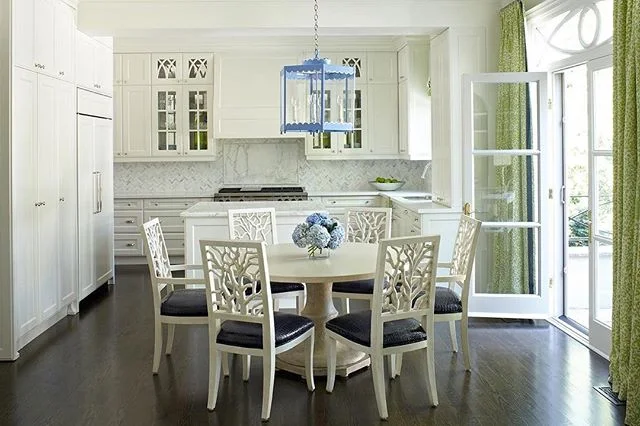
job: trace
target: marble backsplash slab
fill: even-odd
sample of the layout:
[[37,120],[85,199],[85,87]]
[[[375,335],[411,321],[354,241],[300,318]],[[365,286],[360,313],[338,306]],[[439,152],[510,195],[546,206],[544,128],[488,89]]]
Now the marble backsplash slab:
[[427,162],[402,160],[345,160],[325,161],[307,160],[304,155],[304,139],[236,139],[232,140],[218,140],[216,161],[201,162],[115,163],[114,168],[114,194],[162,194],[171,193],[214,194],[222,185],[299,184],[311,192],[368,191],[373,189],[367,182],[378,176],[392,177],[407,181],[403,189],[420,190],[430,190],[430,174],[425,180],[420,177]]

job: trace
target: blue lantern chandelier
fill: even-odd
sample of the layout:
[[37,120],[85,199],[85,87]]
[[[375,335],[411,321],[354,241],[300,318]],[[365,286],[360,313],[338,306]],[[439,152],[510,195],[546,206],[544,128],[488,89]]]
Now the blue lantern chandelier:
[[332,65],[328,59],[319,57],[318,38],[318,1],[314,0],[314,31],[315,53],[314,57],[303,61],[302,65],[284,66],[281,72],[281,124],[280,133],[295,132],[306,132],[314,134],[320,132],[353,132],[355,97],[355,68],[350,66]]

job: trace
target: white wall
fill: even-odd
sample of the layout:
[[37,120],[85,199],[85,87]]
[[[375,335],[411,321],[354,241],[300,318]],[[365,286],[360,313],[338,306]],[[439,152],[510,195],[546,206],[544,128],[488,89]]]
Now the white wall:
[[11,115],[11,41],[10,34],[11,0],[0,1],[0,359],[11,359],[15,357],[13,333],[12,296],[11,284],[12,280],[11,261],[11,170],[11,135],[10,131]]

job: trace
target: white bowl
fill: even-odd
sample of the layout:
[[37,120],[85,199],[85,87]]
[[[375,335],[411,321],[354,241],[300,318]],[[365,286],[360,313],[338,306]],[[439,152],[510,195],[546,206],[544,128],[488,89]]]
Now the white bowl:
[[370,181],[369,183],[377,189],[383,191],[391,191],[396,190],[403,186],[406,182],[385,183],[381,183],[374,181]]

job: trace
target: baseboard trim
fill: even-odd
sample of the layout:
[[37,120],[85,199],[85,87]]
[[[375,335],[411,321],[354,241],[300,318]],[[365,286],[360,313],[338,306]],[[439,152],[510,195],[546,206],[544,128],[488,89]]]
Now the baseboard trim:
[[55,324],[68,315],[68,305],[65,305],[53,315],[49,318],[41,323],[23,335],[18,338],[16,343],[18,350],[22,349],[29,343],[39,336]]

